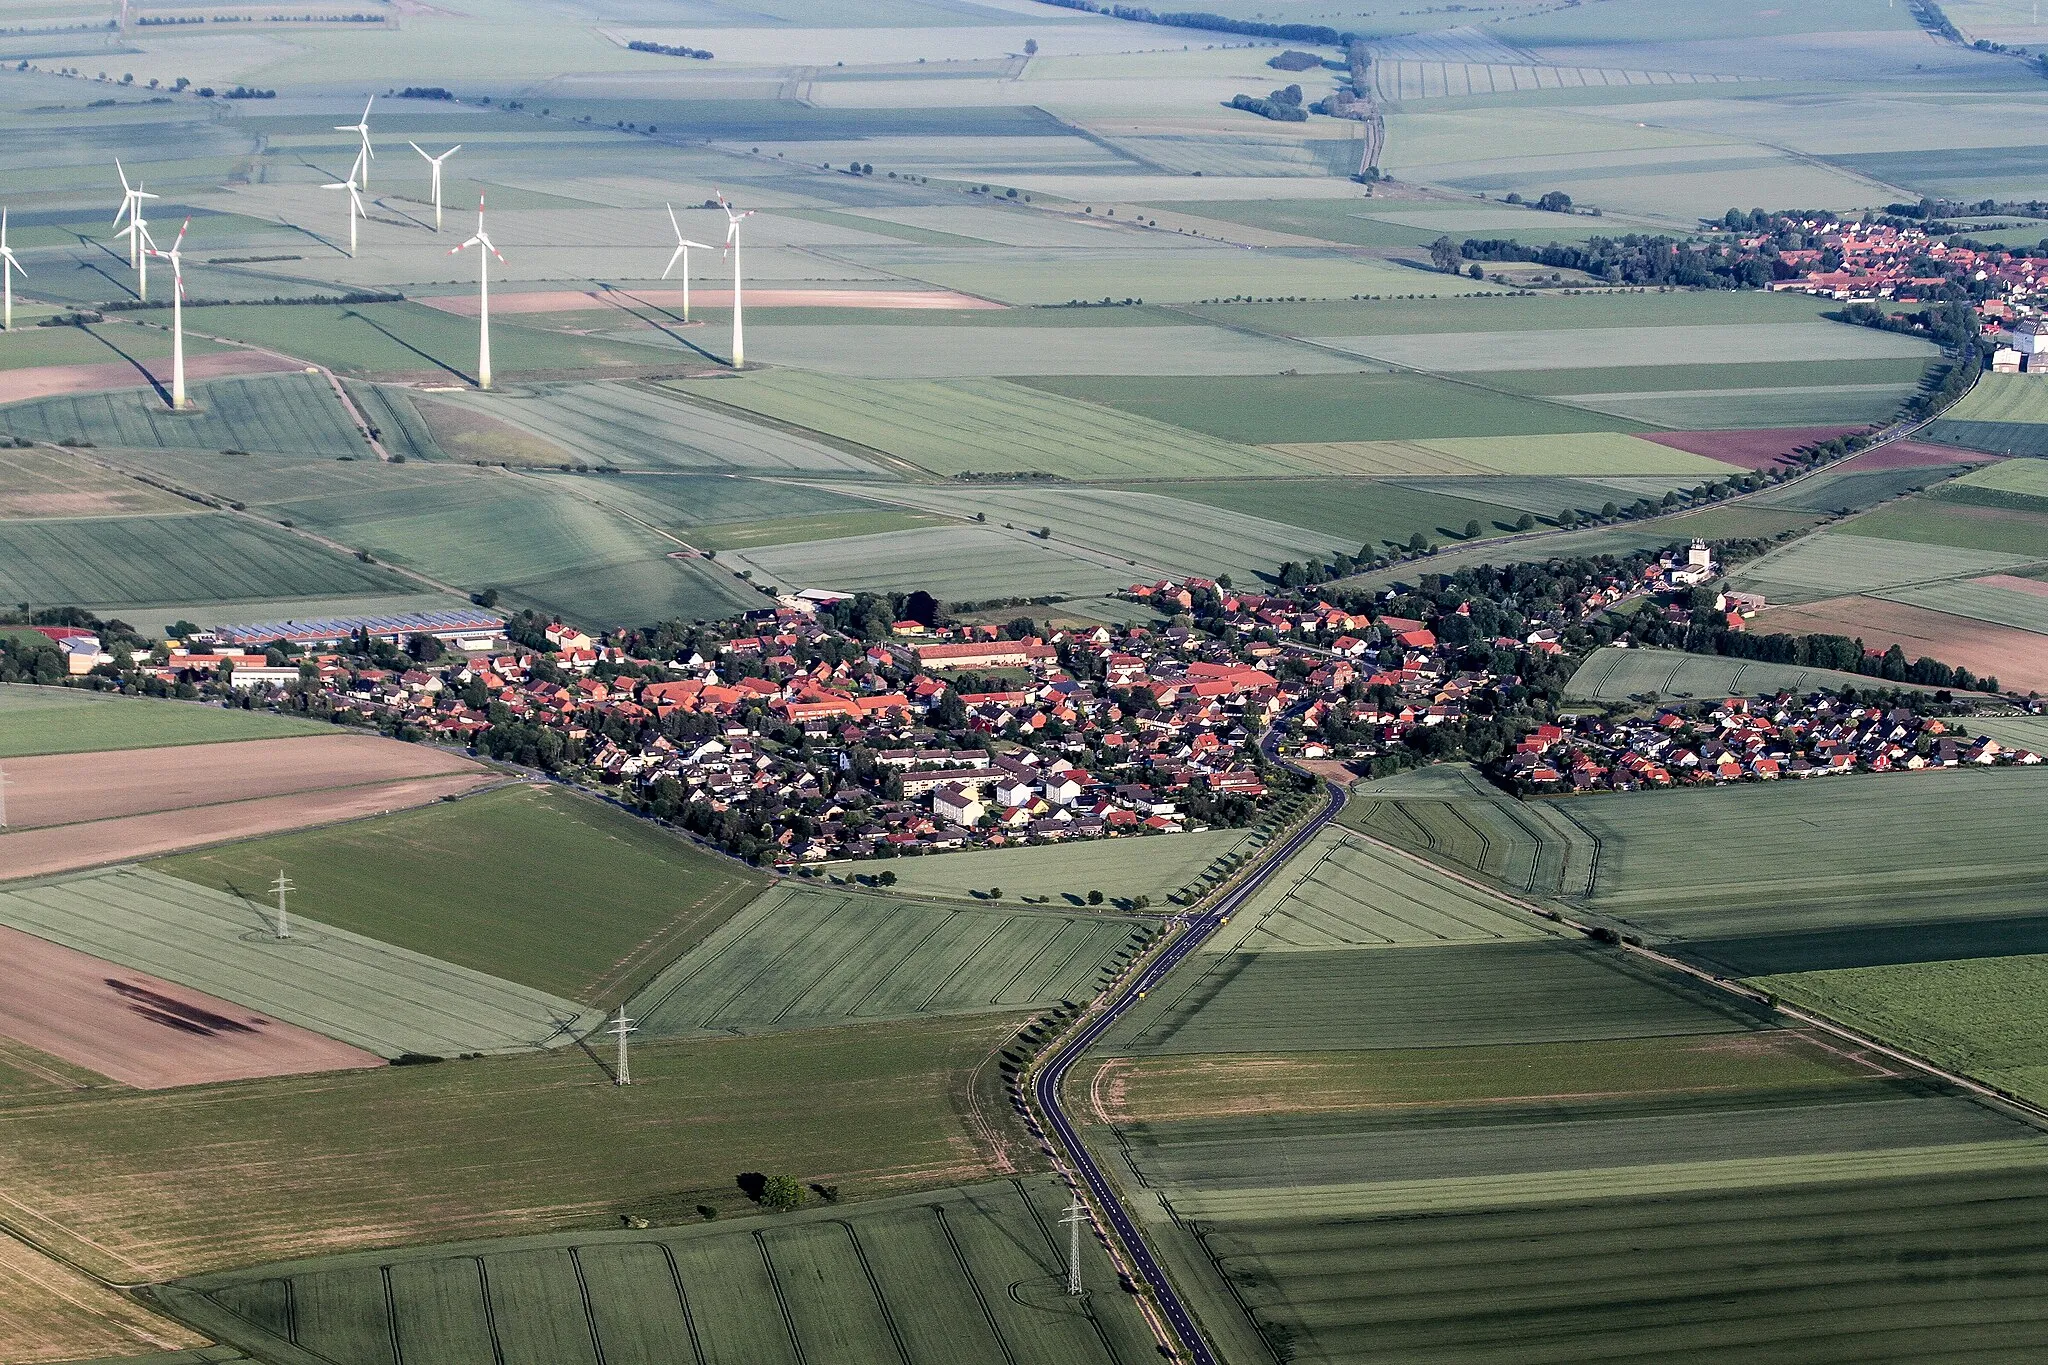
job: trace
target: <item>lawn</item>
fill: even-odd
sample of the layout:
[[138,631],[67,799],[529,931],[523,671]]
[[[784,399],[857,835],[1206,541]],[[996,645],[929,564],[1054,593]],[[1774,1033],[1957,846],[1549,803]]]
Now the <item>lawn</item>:
[[738,912],[765,884],[765,878],[599,802],[557,788],[521,786],[368,821],[268,838],[162,859],[150,866],[188,881],[257,898],[282,866],[299,888],[293,904],[308,917],[475,970],[599,1006],[615,1004]]
[[775,888],[684,955],[627,1003],[628,1012],[649,1036],[682,1036],[828,1026],[925,1015],[1025,1010],[1066,1001],[1085,1002],[1152,936],[1152,926],[1110,915],[931,903],[788,884]]
[[1763,976],[1752,983],[1794,1004],[1806,1007],[1949,1068],[1987,1082],[2037,1104],[2048,1097],[2048,1028],[2035,1005],[2048,981],[2048,954],[1900,963]]
[[1866,688],[1872,683],[1868,677],[1824,669],[1766,663],[1711,655],[1696,655],[1670,650],[1605,648],[1591,654],[1566,685],[1566,699],[1614,704],[1654,698],[1668,705],[1680,701],[1775,695],[1779,690],[1801,694],[1823,689]]
[[[782,1172],[833,1185],[855,1200],[993,1175],[985,1125],[970,1122],[970,1074],[1015,1031],[1016,1020],[935,1019],[754,1038],[648,1042],[633,1052],[633,1086],[623,1088],[584,1050],[170,1090],[0,1112],[0,1170],[18,1225],[94,1271],[124,1280],[176,1276],[269,1260],[399,1244],[568,1229],[618,1228],[621,1213],[686,1221],[699,1203],[729,1213],[749,1207],[734,1181],[742,1171]],[[263,1169],[292,1170],[292,1179],[250,1179]]]
[[334,731],[332,725],[260,712],[193,703],[116,696],[83,690],[0,684],[0,758],[186,745]]
[[[1161,903],[1168,893],[1192,881],[1223,856],[1244,846],[1248,836],[1242,831],[1218,830],[1171,836],[1151,836],[975,851],[898,860],[891,865],[899,891],[919,896],[978,899],[998,887],[1010,898],[1050,897],[1060,909],[1084,903],[1087,892],[1100,890],[1111,904],[1144,894]],[[834,873],[870,875],[874,869],[868,864],[830,865]]]
[[[1271,472],[1272,458],[1228,441],[1203,439],[1159,414],[1133,416],[1072,401],[1034,387],[992,379],[935,381],[865,380],[776,371],[691,390],[721,403],[876,450],[941,476],[969,472],[1037,472],[1073,478],[1196,477]],[[1179,381],[1104,381],[1147,384]]]
[[560,1365],[697,1360],[787,1365],[808,1361],[1014,1362],[1018,1365],[1133,1365],[1151,1355],[1153,1337],[1131,1296],[1114,1290],[1115,1269],[1094,1237],[1086,1238],[1082,1274],[1092,1293],[1076,1301],[1065,1296],[1064,1185],[1047,1176],[894,1197],[838,1210],[819,1207],[763,1221],[644,1231],[572,1234],[317,1260],[204,1277],[173,1289],[169,1303],[222,1338],[257,1352],[285,1341],[341,1365],[388,1365],[397,1359],[447,1361],[504,1358]]
[[275,871],[232,885],[233,895],[131,866],[16,887],[0,894],[0,923],[123,966],[150,973],[391,1059],[409,1053],[433,1056],[526,1051],[563,1045],[600,1021],[597,1013],[566,999],[356,934],[303,914],[287,940],[274,937],[275,913],[263,888]]
[[[1422,374],[1364,374],[1354,375],[1207,377],[1086,377],[1034,379],[1026,382],[1039,390],[1183,428],[1222,440],[1254,444],[1426,440],[1448,437],[1502,437],[1599,431],[1640,432],[1642,425]],[[1209,471],[1184,467],[1160,472],[1197,476]],[[1590,472],[1547,468],[1536,472]]]
[[363,563],[254,520],[225,513],[174,516],[0,521],[0,600],[38,605],[196,607],[211,602],[399,593],[413,585],[375,564]]
[[1282,951],[1208,954],[1112,1027],[1103,1044],[1104,1051],[1128,1054],[1307,1051],[1573,1041],[1643,1036],[1734,1033],[1756,1028],[1758,1019],[1729,999],[1700,993],[1674,974],[1658,972],[1618,955],[1561,940],[1388,950]]
[[47,442],[82,441],[102,447],[141,449],[243,450],[368,459],[370,450],[323,378],[299,373],[218,379],[191,384],[195,412],[173,413],[153,389],[139,389],[38,399],[0,408],[0,432]]

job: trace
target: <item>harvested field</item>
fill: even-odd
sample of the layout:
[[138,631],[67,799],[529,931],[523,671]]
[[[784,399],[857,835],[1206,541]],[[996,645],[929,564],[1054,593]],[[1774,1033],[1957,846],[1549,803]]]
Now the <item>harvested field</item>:
[[[1003,309],[1005,304],[944,289],[899,290],[803,289],[747,289],[742,302],[749,308],[813,308],[915,310],[956,310]],[[581,312],[606,304],[612,298],[648,307],[680,310],[685,299],[681,289],[645,289],[625,291],[532,291],[493,295],[492,314],[535,314]],[[459,316],[478,316],[477,296],[467,293],[417,298],[417,302]],[[731,289],[693,288],[689,297],[693,308],[731,309]]]
[[[101,1273],[125,1280],[169,1277],[269,1260],[458,1238],[619,1227],[622,1212],[686,1222],[700,1203],[730,1215],[755,1209],[735,1186],[735,1173],[758,1169],[838,1185],[848,1202],[997,1175],[988,1130],[965,1107],[971,1076],[1022,1020],[938,1019],[747,1038],[647,1042],[633,1053],[634,1086],[622,1088],[582,1049],[242,1083],[233,1087],[144,1092],[0,1110],[0,1187],[8,1192],[11,1222]],[[252,1172],[290,1169],[293,1179],[252,1179]],[[426,1356],[436,1365],[475,1357]]]
[[[11,1365],[136,1356],[141,1353],[165,1352],[203,1345],[206,1339],[8,1236],[0,1235],[0,1348]],[[138,1361],[135,1365],[155,1365],[155,1361]],[[182,1365],[182,1357],[164,1365]]]
[[1932,468],[1962,464],[1976,464],[2004,459],[2003,455],[1959,451],[1956,447],[1917,441],[1896,441],[1856,456],[1844,463],[1848,467],[1858,469],[1873,469],[1919,467]]
[[1757,617],[1757,629],[1794,634],[1819,633],[1843,635],[1862,640],[1866,648],[1886,649],[1897,643],[1910,658],[1929,657],[1997,680],[2004,689],[2048,691],[2048,636],[1873,597],[1850,596],[1830,598],[1799,606],[1771,608]]
[[[96,364],[0,369],[0,404],[67,395],[146,387],[168,388],[171,378],[171,362],[168,357],[140,363],[118,361]],[[299,361],[269,353],[240,349],[187,355],[186,374],[188,382],[242,375],[292,372],[305,368]],[[5,427],[5,415],[0,413],[0,427]]]
[[[1644,433],[1643,439],[1732,465],[1753,470],[1768,469],[1795,449],[1863,429],[1859,427],[1825,426],[1819,427],[1716,431]],[[1944,458],[1928,463],[1948,463]]]
[[9,765],[8,829],[25,830],[195,808],[319,790],[457,774],[483,777],[486,771],[470,759],[426,746],[410,745],[371,736],[334,733],[287,738],[246,740],[192,747],[29,757]]
[[133,1088],[148,1089],[383,1065],[377,1056],[219,998],[0,925],[0,953],[9,963],[9,989],[0,998],[0,1033]]
[[1273,1054],[1232,1054],[1100,1059],[1088,1090],[1098,1118],[1119,1124],[1263,1114],[1328,1113],[1421,1105],[1563,1102],[1624,1097],[1815,1089],[1854,1083],[1871,1071],[1798,1030],[1702,1037],[1656,1037],[1582,1042]]
[[391,782],[381,782],[137,815],[0,834],[0,867],[8,879],[34,877],[139,859],[230,840],[377,815],[470,792],[494,779],[482,771]]
[[289,939],[275,937],[274,909],[142,869],[127,867],[0,891],[0,924],[236,1004],[213,1012],[246,1020],[246,1010],[301,1026],[384,1057],[524,1051],[567,1044],[578,1030],[598,1023],[598,1014],[565,1000],[308,919],[295,920]]

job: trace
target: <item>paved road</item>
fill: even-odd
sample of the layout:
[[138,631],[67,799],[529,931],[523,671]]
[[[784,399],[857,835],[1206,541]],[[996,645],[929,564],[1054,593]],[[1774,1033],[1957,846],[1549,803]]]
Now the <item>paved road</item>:
[[1034,1089],[1040,1109],[1066,1149],[1074,1170],[1085,1180],[1103,1214],[1109,1219],[1138,1272],[1149,1285],[1189,1358],[1199,1365],[1217,1365],[1217,1359],[1153,1257],[1134,1222],[1079,1137],[1059,1100],[1063,1083],[1083,1052],[1102,1036],[1145,992],[1154,988],[1332,820],[1344,802],[1343,788],[1325,783],[1326,807],[1277,849],[1233,892],[1192,920],[1186,932],[1048,1060],[1035,1074]]

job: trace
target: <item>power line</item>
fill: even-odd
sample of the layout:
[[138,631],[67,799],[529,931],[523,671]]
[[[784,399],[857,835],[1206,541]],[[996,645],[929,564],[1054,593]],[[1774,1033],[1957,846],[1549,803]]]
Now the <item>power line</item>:
[[1070,1238],[1069,1259],[1066,1290],[1069,1295],[1078,1296],[1085,1292],[1081,1276],[1080,1254],[1081,1250],[1081,1229],[1083,1222],[1087,1220],[1087,1211],[1076,1191],[1065,1216],[1061,1221],[1070,1226]]
[[621,1086],[632,1085],[630,1070],[627,1039],[629,1034],[638,1030],[628,1018],[622,1005],[615,1020],[607,1031],[617,1037],[618,1046],[615,1084]]
[[5,799],[7,786],[11,784],[11,780],[4,774],[4,769],[0,769],[0,828],[5,828],[7,824]]
[[280,872],[271,887],[277,898],[277,916],[275,936],[282,941],[291,938],[287,910],[287,893],[296,890],[295,886],[290,882],[281,867]]

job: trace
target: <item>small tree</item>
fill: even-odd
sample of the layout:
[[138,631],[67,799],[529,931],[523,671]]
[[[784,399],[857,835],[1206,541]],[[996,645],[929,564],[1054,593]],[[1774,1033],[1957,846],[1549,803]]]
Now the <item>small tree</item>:
[[897,884],[898,876],[891,870],[884,870],[875,879],[877,885],[885,887],[892,887]]
[[1463,531],[1463,538],[1469,540],[1478,538],[1482,530],[1481,523],[1476,519],[1470,519],[1466,524]]
[[1035,56],[1039,49],[1038,41],[1034,38],[1027,38],[1024,44],[1023,50],[1026,56]]
[[989,899],[999,901],[1003,899],[1004,893],[1000,887],[990,888],[989,894],[988,892]]
[[1093,906],[1098,906],[1104,903],[1105,898],[1104,894],[1100,889],[1089,891],[1086,898],[1088,903]]
[[800,1207],[806,1200],[808,1193],[802,1184],[794,1178],[786,1175],[769,1175],[763,1185],[760,1197],[762,1207],[777,1212],[788,1212]]
[[1449,235],[1441,235],[1431,245],[1429,249],[1432,262],[1437,269],[1446,273],[1457,273],[1459,268],[1460,254],[1457,244]]
[[1532,530],[1535,525],[1535,519],[1532,514],[1525,512],[1515,521],[1515,530],[1525,532]]

